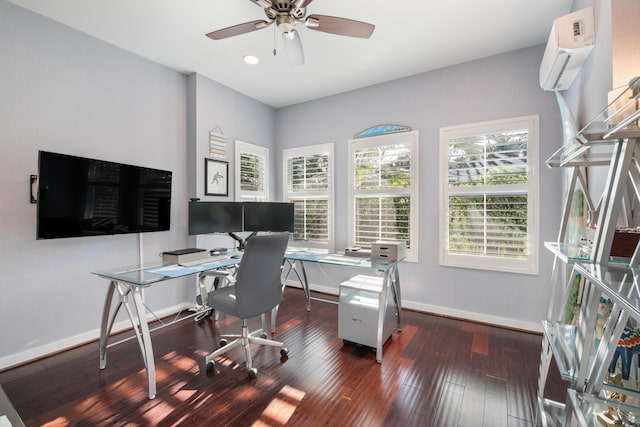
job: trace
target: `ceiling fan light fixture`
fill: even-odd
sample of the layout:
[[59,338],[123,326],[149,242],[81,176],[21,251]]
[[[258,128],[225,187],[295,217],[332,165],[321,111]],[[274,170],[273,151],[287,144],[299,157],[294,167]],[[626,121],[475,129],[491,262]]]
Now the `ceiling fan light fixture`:
[[301,65],[305,62],[304,58],[304,54],[300,38],[296,30],[291,30],[290,32],[286,32],[282,34],[283,43],[285,52],[290,64],[294,66]]

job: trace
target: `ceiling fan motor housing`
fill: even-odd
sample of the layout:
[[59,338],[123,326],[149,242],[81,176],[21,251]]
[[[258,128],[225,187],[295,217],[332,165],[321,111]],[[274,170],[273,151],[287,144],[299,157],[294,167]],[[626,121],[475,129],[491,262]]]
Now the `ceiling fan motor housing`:
[[279,16],[290,16],[296,19],[303,19],[306,13],[306,8],[301,8],[296,5],[296,1],[292,0],[287,0],[285,1],[272,1],[271,6],[264,9],[266,14],[269,19],[275,19]]

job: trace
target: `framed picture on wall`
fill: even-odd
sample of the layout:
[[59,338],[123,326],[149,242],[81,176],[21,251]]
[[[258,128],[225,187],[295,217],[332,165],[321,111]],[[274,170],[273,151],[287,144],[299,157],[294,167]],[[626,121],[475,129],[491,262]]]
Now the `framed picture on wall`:
[[222,196],[228,196],[228,162],[207,158],[205,158],[205,195]]

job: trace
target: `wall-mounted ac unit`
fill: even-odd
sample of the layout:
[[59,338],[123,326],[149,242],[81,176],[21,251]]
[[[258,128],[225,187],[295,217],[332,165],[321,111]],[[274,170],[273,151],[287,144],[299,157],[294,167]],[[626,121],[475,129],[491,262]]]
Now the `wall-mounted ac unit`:
[[552,28],[543,57],[539,72],[540,86],[545,90],[564,90],[570,87],[592,49],[595,41],[594,17],[593,8],[589,7],[561,17],[554,20]]

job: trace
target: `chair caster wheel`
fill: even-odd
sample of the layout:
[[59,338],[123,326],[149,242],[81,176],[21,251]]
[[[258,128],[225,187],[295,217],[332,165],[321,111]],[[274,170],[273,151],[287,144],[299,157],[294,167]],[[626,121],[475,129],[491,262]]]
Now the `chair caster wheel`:
[[213,360],[206,362],[206,371],[209,372],[213,372],[215,368],[215,362]]
[[219,343],[220,347],[223,347],[227,345],[228,343],[229,342],[225,339],[221,339]]
[[284,358],[288,356],[288,349],[284,347],[282,349],[281,347],[280,353],[282,358]]
[[256,378],[258,372],[256,368],[252,368],[248,370],[248,374],[247,374],[249,379],[252,380]]
[[261,338],[266,339],[267,339],[268,335],[266,334],[268,333],[262,332],[260,336]]

